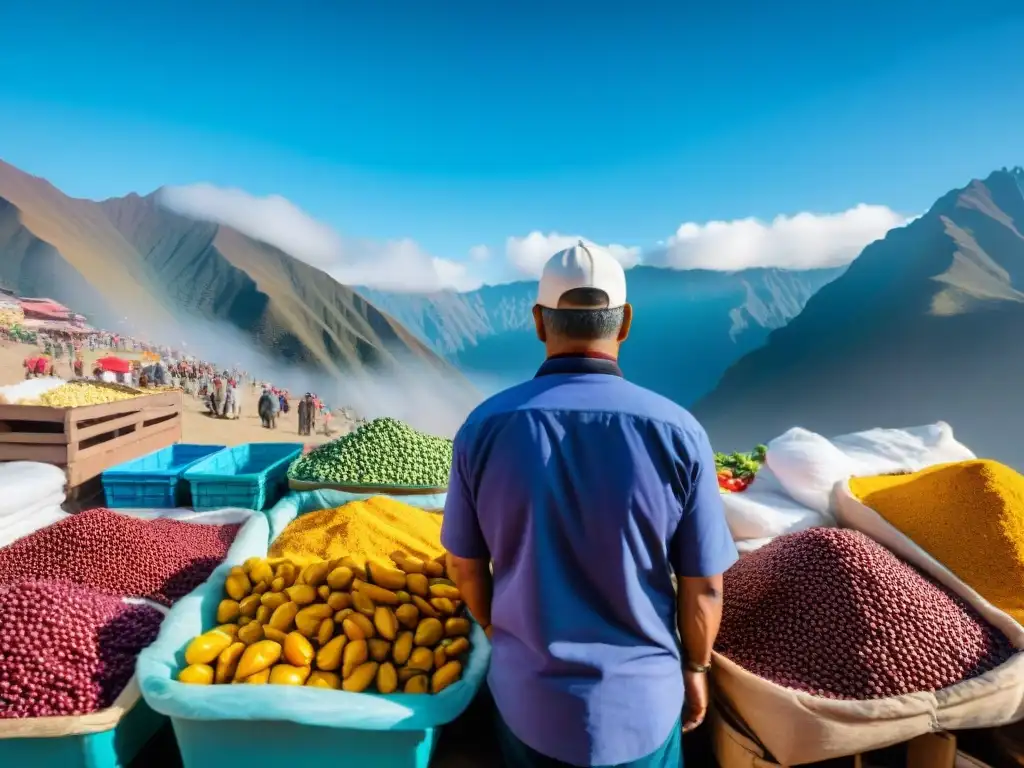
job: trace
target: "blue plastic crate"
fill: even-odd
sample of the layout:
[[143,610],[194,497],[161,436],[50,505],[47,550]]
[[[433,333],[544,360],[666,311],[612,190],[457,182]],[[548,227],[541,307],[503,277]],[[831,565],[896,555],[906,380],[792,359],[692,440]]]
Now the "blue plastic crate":
[[93,733],[52,737],[26,737],[0,738],[0,766],[42,768],[128,768],[145,745],[167,721],[166,717],[153,711],[141,697],[112,729]]
[[199,461],[223,450],[223,445],[176,444],[108,469],[101,475],[107,506],[111,508],[171,508],[189,506],[191,502],[189,484],[182,477],[185,472]]
[[291,462],[302,453],[302,443],[250,443],[221,451],[193,465],[183,476],[190,485],[194,509],[201,511],[231,507],[261,510],[274,504],[287,490],[287,471]]

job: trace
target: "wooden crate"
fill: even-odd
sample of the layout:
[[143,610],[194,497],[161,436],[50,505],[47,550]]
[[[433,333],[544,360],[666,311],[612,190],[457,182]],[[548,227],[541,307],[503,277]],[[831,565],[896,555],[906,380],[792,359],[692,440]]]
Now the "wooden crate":
[[180,441],[182,434],[182,394],[177,390],[103,404],[73,408],[17,405],[0,405],[0,461],[33,461],[53,464],[66,470],[69,491],[100,475],[106,469]]

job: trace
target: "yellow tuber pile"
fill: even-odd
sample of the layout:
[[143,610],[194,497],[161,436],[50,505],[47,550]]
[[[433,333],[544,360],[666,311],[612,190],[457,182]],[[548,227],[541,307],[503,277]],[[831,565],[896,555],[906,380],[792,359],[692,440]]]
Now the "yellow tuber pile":
[[470,649],[469,637],[471,626],[459,591],[446,576],[440,560],[428,561],[397,551],[391,555],[399,570],[347,557],[313,562],[301,567],[286,558],[253,558],[230,570],[225,582],[225,598],[217,605],[217,627],[191,640],[185,651],[186,666],[179,672],[178,681],[191,684],[271,684],[315,687],[352,692],[425,694],[438,693],[459,680]]

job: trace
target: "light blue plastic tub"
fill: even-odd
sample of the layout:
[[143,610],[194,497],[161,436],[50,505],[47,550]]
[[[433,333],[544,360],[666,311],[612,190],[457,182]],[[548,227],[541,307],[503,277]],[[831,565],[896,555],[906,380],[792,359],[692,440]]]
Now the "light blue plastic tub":
[[428,768],[439,736],[439,729],[434,728],[412,731],[367,731],[326,727],[316,727],[290,722],[271,721],[237,722],[184,720],[171,718],[184,768],[221,768],[228,765],[261,768],[276,766],[291,768],[322,768],[326,766],[365,766],[369,768]]
[[[220,768],[225,765],[284,766],[291,768],[321,768],[325,765],[364,766],[375,768],[427,768],[443,726],[460,715],[477,694],[485,678],[490,659],[490,644],[481,628],[474,624],[470,638],[472,649],[462,680],[436,695],[352,693],[303,687],[227,685],[190,687],[173,679],[182,666],[185,647],[192,638],[216,625],[216,612],[231,563],[224,563],[206,583],[177,603],[163,622],[158,639],[140,655],[136,671],[145,701],[157,712],[170,716],[185,768]],[[267,514],[273,539],[296,515],[341,504],[363,496],[334,491],[319,491],[289,495]],[[431,509],[444,505],[442,496],[402,498],[404,502]]]
[[101,476],[107,507],[118,509],[171,508],[190,506],[190,486],[181,475],[201,460],[224,449],[221,445],[176,444],[106,470]]
[[198,462],[183,474],[191,488],[193,508],[200,511],[232,507],[260,510],[272,505],[287,492],[287,471],[290,464],[302,451],[303,443],[251,443],[223,450]]
[[127,768],[147,743],[166,722],[166,718],[152,710],[141,697],[112,729],[93,733],[55,737],[34,737],[0,738],[0,766],[7,768]]

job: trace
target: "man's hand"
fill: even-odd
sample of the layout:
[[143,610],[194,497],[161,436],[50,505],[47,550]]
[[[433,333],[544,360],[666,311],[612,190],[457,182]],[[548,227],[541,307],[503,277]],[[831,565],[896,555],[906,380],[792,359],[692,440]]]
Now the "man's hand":
[[698,673],[684,670],[685,699],[682,720],[682,733],[690,732],[702,724],[706,716],[709,702],[709,686],[707,673]]

